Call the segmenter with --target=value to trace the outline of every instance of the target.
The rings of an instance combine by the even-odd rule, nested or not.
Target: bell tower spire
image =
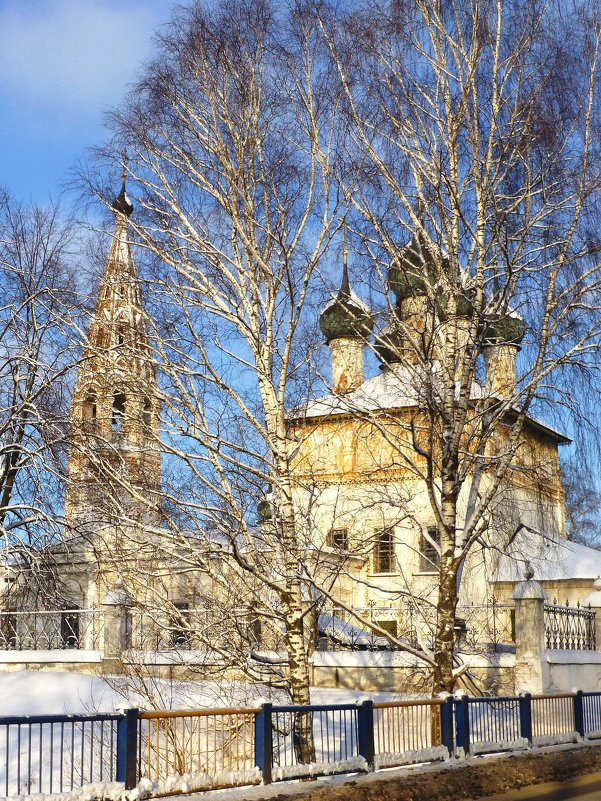
[[[92,531],[121,524],[148,523],[156,521],[161,491],[161,465],[159,431],[160,408],[156,369],[152,359],[147,317],[143,304],[139,279],[128,234],[128,221],[134,209],[126,191],[126,164],[124,159],[121,190],[111,207],[115,217],[114,231],[74,389],[72,404],[72,441],[68,467],[68,483],[65,511],[66,522],[73,528]]]

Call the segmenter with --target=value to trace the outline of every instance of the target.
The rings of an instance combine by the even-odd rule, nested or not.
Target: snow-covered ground
[[[262,700],[286,703],[284,698],[275,694],[267,687],[258,687],[230,682],[180,682],[164,680],[148,680],[144,691],[136,690],[132,681],[119,677],[104,677],[65,672],[41,672],[21,670],[0,674],[0,716],[25,715],[107,713],[124,706],[138,706],[148,709],[183,709],[221,707],[233,705],[259,705]],[[367,694],[360,691],[313,688],[311,695],[313,704],[335,704],[353,703]],[[375,701],[401,698],[393,693],[373,693],[369,695]]]

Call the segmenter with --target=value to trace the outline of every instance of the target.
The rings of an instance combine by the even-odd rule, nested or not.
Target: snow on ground
[[[258,706],[262,700],[272,700],[276,703],[286,703],[285,697],[275,695],[267,686],[254,686],[231,682],[213,682],[209,681],[187,682],[152,679],[145,681],[147,691],[140,693],[133,685],[133,681],[120,677],[105,677],[65,672],[19,670],[0,674],[0,716],[59,714],[82,714],[98,712],[112,712],[120,707],[138,705],[143,708],[170,709],[222,707],[233,705]],[[357,691],[314,688],[311,694],[313,704],[338,704],[353,703],[366,696],[365,692]],[[402,697],[391,693],[372,693],[368,695],[376,702]]]

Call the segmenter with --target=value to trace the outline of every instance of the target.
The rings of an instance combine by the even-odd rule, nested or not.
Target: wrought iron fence
[[[324,649],[329,643],[332,647],[353,650],[372,650],[395,649],[395,645],[384,635],[370,628],[374,623],[398,639],[405,641],[415,647],[422,645],[433,647],[436,628],[436,608],[415,599],[400,603],[394,606],[379,606],[375,604],[363,607],[353,607],[351,611],[335,607],[324,609],[320,617],[320,631],[323,636],[321,645]],[[458,623],[456,633],[461,650],[472,652],[498,651],[504,646],[511,646],[514,641],[514,605],[500,602],[493,596],[490,603],[475,605],[458,605],[456,613]]]
[[[544,618],[546,645],[547,649],[576,650],[596,650],[595,621],[596,613],[590,608],[581,607],[579,602],[572,607],[567,600],[565,605],[559,605],[555,598],[552,604],[544,604]]]
[[[233,651],[240,636],[239,628],[246,628],[248,636],[259,646],[262,635],[255,615],[249,609],[191,608],[181,605],[170,610],[163,608],[135,608],[130,610],[131,624],[130,642],[133,650],[144,651],[203,652],[205,656],[215,657],[210,653],[211,643],[219,642],[222,647],[225,638],[230,637]],[[277,647],[277,643],[269,642],[268,647],[274,651]]]
[[[22,651],[27,650],[83,649],[96,650],[102,648],[103,642],[104,616],[102,610],[94,609],[64,609],[66,610],[0,611],[0,650]]]

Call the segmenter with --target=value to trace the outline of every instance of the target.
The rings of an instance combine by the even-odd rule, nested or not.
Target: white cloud
[[[72,115],[77,106],[85,111],[114,105],[121,100],[126,85],[134,81],[142,62],[152,54],[152,31],[168,18],[170,9],[175,4],[170,0],[130,0],[126,2],[113,0],[0,0],[0,87],[5,100],[57,117],[66,110]]]

